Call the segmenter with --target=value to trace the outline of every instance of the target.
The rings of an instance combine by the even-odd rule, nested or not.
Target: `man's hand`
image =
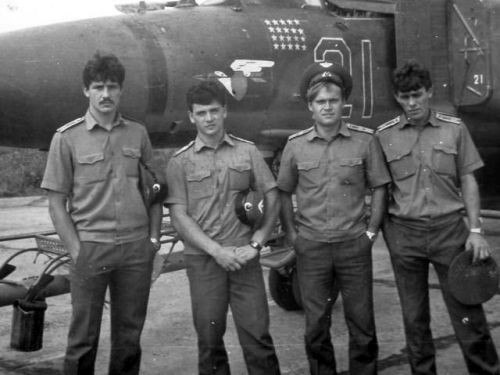
[[[246,262],[254,258],[259,254],[258,250],[249,245],[244,245],[246,246],[239,247],[235,249],[235,253],[242,259]]]
[[[246,261],[236,253],[236,247],[221,247],[216,251],[212,255],[217,263],[223,268],[227,271],[233,271],[240,270],[244,264],[245,265]]]
[[[285,243],[293,247],[298,235],[296,230],[292,230],[285,233]]]
[[[67,246],[67,250],[70,256],[73,263],[75,265],[80,252],[80,243],[75,244],[77,245]]]
[[[491,256],[491,252],[490,247],[488,243],[485,238],[481,234],[477,233],[470,233],[468,237],[465,246],[465,250],[473,250],[473,263],[474,263],[480,260],[483,260]]]

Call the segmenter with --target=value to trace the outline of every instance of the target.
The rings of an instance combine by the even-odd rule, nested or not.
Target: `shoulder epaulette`
[[[127,115],[125,115],[121,114],[121,117],[126,120],[134,122],[144,126],[146,125],[141,121]]]
[[[309,127],[311,128],[308,128],[293,134],[288,137],[288,140],[291,140],[300,136],[304,135],[308,133],[314,129],[314,127]]]
[[[84,121],[84,117],[80,117],[58,128],[56,131],[61,133],[72,127],[81,123]]]
[[[364,132],[370,134],[374,134],[374,130],[370,128],[365,127],[356,125],[355,124],[347,123],[348,130],[349,129],[351,129],[357,131]]]
[[[195,141],[194,140],[192,141],[175,152],[173,156],[177,156],[184,152],[194,145]]]
[[[231,134],[229,134],[227,135],[233,139],[247,143],[252,144],[253,146],[254,142],[238,137],[235,136]]]
[[[397,117],[393,119],[386,122],[387,123],[382,124],[377,127],[376,131],[379,132],[383,130],[393,126],[399,123],[401,119],[400,120],[400,116],[397,116]]]
[[[443,121],[452,123],[459,124],[461,123],[461,119],[455,116],[439,112],[436,112],[436,113],[435,117],[440,120]]]

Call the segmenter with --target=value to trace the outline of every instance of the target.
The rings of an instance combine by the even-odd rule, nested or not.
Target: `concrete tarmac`
[[[195,375],[197,371],[197,358],[196,335],[193,329],[188,284],[185,270],[160,275],[152,287],[147,320],[142,336],[143,356],[141,373],[147,375]],[[71,309],[69,294],[47,299],[48,307],[45,318],[43,349],[32,352],[20,352],[10,348],[12,307],[0,307],[0,375],[26,374],[49,375],[61,374]],[[379,237],[373,249],[375,312],[380,351],[379,356],[379,375],[410,375],[405,352],[405,344],[400,307],[387,250],[383,240]],[[303,343],[304,317],[301,311],[284,311],[269,297],[271,320],[271,331],[276,347],[283,375],[308,375],[308,369]],[[435,275],[431,272],[430,280],[432,287],[430,293],[432,313],[432,327],[437,354],[438,370],[440,374],[466,375],[467,371],[452,330]],[[43,197],[0,199],[0,237],[9,234],[42,231],[52,228],[47,210],[47,200]],[[334,307],[332,333],[336,353],[337,367],[341,374],[347,374],[348,336],[343,315],[342,302],[340,298]],[[225,341],[229,353],[232,375],[247,374],[230,313]],[[95,374],[106,374],[109,351],[109,309],[105,309],[102,326],[100,345]],[[500,348],[500,299],[498,295],[484,305],[495,344]],[[9,278],[13,279],[36,274],[43,265],[42,256],[34,263],[33,257],[21,259],[18,268]],[[0,242],[0,262],[18,249],[34,246],[33,240]],[[500,250],[500,238],[489,238],[497,257]],[[264,269],[267,284],[268,270]]]

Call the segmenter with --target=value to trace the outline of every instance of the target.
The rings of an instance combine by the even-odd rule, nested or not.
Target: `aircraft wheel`
[[[285,310],[292,311],[300,310],[303,308],[296,298],[296,292],[293,290],[298,290],[298,285],[297,281],[293,282],[297,279],[295,270],[295,266],[291,272],[284,275],[274,269],[270,269],[268,280],[270,293],[276,304]]]

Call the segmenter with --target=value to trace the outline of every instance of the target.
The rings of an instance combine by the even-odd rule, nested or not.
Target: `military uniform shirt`
[[[252,231],[250,227],[242,223],[237,217],[235,211],[235,199],[238,192],[245,191],[249,189],[258,190],[264,193],[276,187],[276,183],[273,176],[260,153],[253,143],[230,135],[226,134],[217,148],[212,148],[204,144],[198,137],[188,145],[180,150],[170,159],[167,169],[167,180],[169,184],[169,194],[165,203],[186,205],[188,216],[194,219],[205,233],[211,238],[223,246],[241,246],[247,244],[251,237]],[[206,254],[203,250],[196,248],[186,241],[185,246],[185,254]]]
[[[58,129],[52,140],[42,184],[42,188],[66,194],[69,202],[69,211],[81,241],[89,241],[109,243],[124,243],[138,240],[149,236],[149,221],[147,212],[138,187],[138,162],[140,158],[146,163],[152,158],[152,149],[146,129],[143,125],[118,116],[110,131],[100,126],[88,111],[84,117]]]
[[[458,118],[432,111],[429,122],[421,129],[408,123],[406,116],[400,116],[380,126],[376,132],[388,163],[392,178],[392,198],[389,205],[389,213],[399,218],[421,222],[449,217],[450,214],[457,214],[464,207],[460,189],[460,177],[470,173],[484,165],[464,124]]]
[[[368,188],[376,188],[391,181],[385,165],[380,147],[373,135],[373,130],[342,122],[339,132],[329,141],[321,137],[313,127],[290,137],[283,152],[278,179],[278,187],[285,192],[296,193],[297,205],[297,213],[296,220],[298,232],[304,238],[322,242],[337,242],[352,239],[360,235],[366,229],[365,216],[365,198]]]

